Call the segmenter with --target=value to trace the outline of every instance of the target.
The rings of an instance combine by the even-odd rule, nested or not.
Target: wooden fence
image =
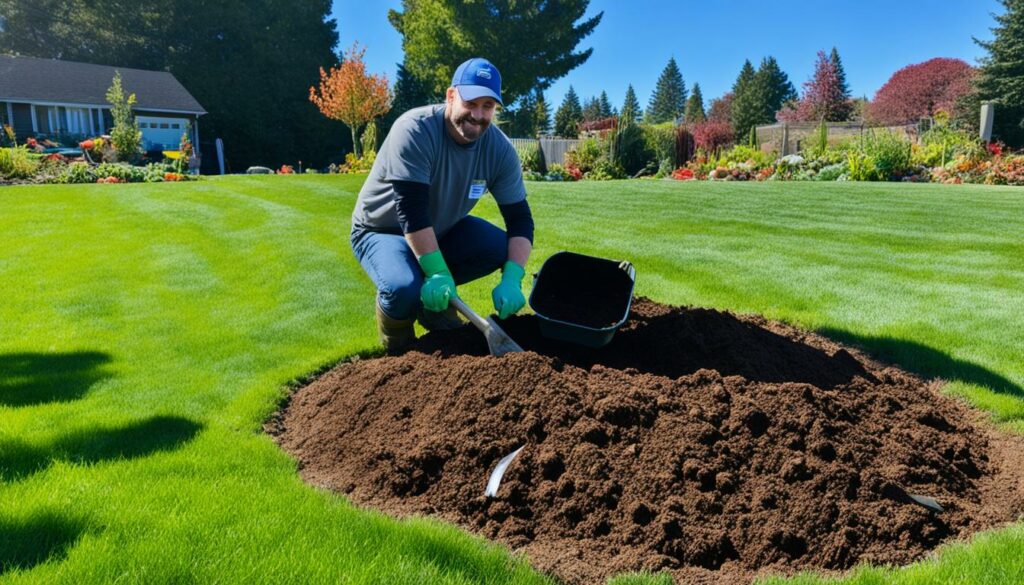
[[[553,164],[564,165],[566,153],[574,148],[580,141],[576,139],[568,139],[556,137],[542,137],[538,138],[511,138],[513,145],[518,149],[532,146],[536,146],[540,148],[545,166]]]

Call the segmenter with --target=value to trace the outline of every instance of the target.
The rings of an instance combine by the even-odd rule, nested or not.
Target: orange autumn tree
[[[365,125],[388,112],[391,106],[391,97],[387,77],[383,75],[368,75],[363,60],[366,48],[359,49],[358,43],[354,43],[350,50],[346,51],[342,63],[327,72],[321,67],[320,72],[321,79],[318,87],[309,87],[309,98],[325,116],[345,123],[351,130],[355,157],[360,158],[358,133]]]

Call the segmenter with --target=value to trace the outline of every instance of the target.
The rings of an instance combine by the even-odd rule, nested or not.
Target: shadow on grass
[[[50,512],[43,512],[24,519],[13,519],[0,516],[0,575],[16,569],[25,570],[47,561],[63,558],[68,550],[78,539],[84,531],[84,523],[66,518]]]
[[[959,381],[987,387],[995,392],[1024,399],[1024,388],[1004,376],[976,364],[955,358],[946,353],[916,342],[886,337],[876,337],[855,334],[844,330],[829,328],[818,329],[819,333],[837,341],[862,348],[875,357],[884,361],[896,364],[906,370],[928,378],[937,377],[950,381]]]
[[[78,431],[61,437],[48,444],[39,446],[16,440],[0,440],[0,479],[8,481],[42,470],[57,461],[85,464],[122,459],[132,459],[178,448],[195,437],[204,426],[185,417],[157,416],[119,428],[98,428]]]
[[[64,402],[81,398],[93,385],[109,376],[101,368],[112,359],[107,353],[85,351],[66,353],[14,353],[0,355],[0,405],[16,407],[55,402]]]

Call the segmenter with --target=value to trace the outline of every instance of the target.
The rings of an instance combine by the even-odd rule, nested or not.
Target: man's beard
[[[471,113],[467,112],[453,121],[454,125],[458,128],[461,134],[468,140],[476,140],[486,131],[490,124],[488,120],[477,120],[472,117]]]

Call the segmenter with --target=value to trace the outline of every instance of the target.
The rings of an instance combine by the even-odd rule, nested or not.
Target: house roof
[[[49,102],[69,103],[104,107],[109,106],[105,96],[116,71],[120,71],[125,92],[136,94],[136,109],[202,114],[207,112],[170,72],[144,70],[20,56],[0,55],[0,101]]]

